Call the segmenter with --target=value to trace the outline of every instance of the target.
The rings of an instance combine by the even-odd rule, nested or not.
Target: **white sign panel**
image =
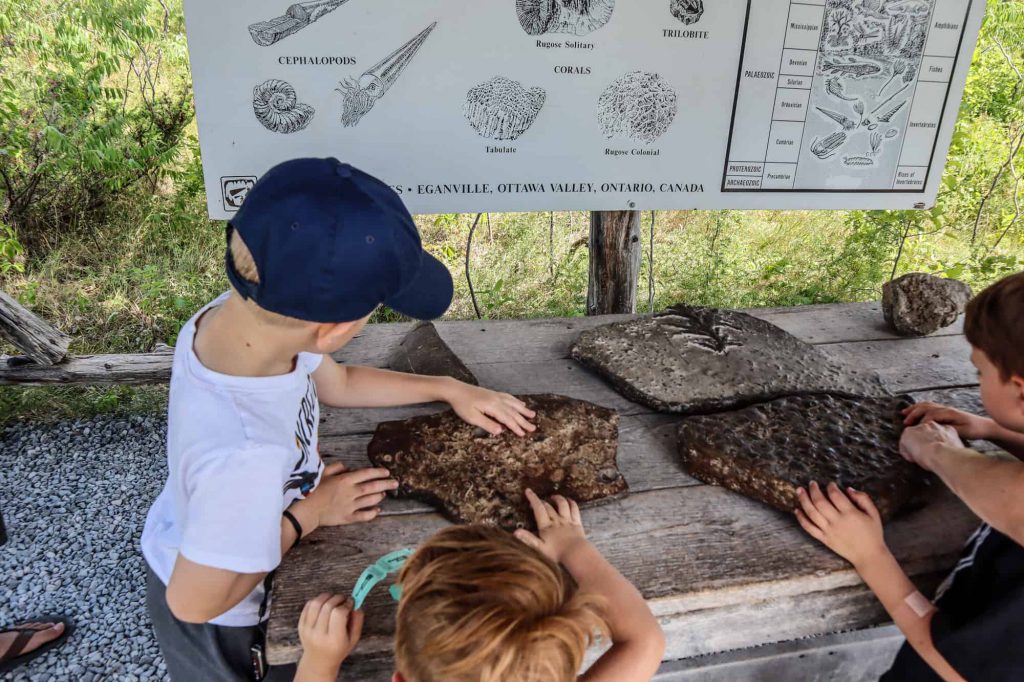
[[[201,147],[212,218],[230,219],[257,178],[278,162],[302,156],[333,156],[375,174],[394,186],[414,213],[497,211],[733,208],[923,208],[934,203],[985,6],[984,0],[318,0],[289,5],[283,0],[185,0]]]

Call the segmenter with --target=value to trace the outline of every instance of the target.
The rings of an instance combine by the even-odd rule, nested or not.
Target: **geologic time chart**
[[[812,191],[827,192],[924,192],[945,110],[950,103],[951,78],[960,54],[972,0],[791,0],[782,15],[772,3],[750,3],[724,180],[723,192]]]

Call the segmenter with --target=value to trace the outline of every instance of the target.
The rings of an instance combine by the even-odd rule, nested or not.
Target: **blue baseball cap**
[[[334,158],[290,160],[271,169],[253,186],[236,216],[229,223],[226,263],[229,280],[239,293],[265,310],[310,322],[331,323],[360,320],[382,304],[412,318],[427,320],[439,318],[450,306],[453,295],[453,279],[445,266],[424,250],[414,220],[396,192],[380,180]],[[242,278],[235,267],[230,248],[231,231],[236,232],[252,254],[261,281],[257,285]]]

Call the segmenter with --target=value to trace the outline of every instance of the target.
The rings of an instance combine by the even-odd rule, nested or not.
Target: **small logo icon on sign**
[[[224,209],[233,212],[239,209],[250,191],[255,184],[257,179],[255,176],[229,176],[221,178],[222,193]]]

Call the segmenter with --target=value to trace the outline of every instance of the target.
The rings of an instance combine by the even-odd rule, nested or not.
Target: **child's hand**
[[[324,593],[306,603],[301,614],[298,629],[304,653],[299,667],[305,674],[301,679],[336,679],[341,664],[351,653],[360,639],[364,618],[363,610],[353,611],[353,600],[349,597]]]
[[[455,412],[466,422],[481,428],[494,435],[502,433],[504,425],[520,437],[536,430],[536,426],[529,422],[536,415],[522,401],[511,395],[457,382],[456,386],[449,393],[448,400]]]
[[[994,421],[988,418],[975,415],[950,407],[930,402],[921,402],[903,410],[904,424],[910,426],[932,422],[952,427],[961,438],[982,440],[990,438],[993,431]]]
[[[533,511],[538,527],[539,537],[524,529],[517,530],[514,534],[518,539],[540,551],[559,564],[576,547],[587,542],[577,502],[555,494],[551,499],[555,506],[542,500],[531,490],[527,489],[525,493]]]
[[[317,507],[318,526],[338,526],[371,521],[378,516],[381,510],[378,506],[384,499],[387,491],[395,490],[398,486],[398,482],[390,477],[389,471],[385,469],[363,469],[349,472],[344,464],[336,463],[326,466],[319,486],[306,498]]]
[[[815,481],[810,483],[809,491],[798,487],[799,508],[795,512],[800,525],[811,535],[858,568],[887,551],[880,516],[875,506],[867,494],[848,487],[849,498],[835,483],[828,484],[827,497]]]
[[[932,470],[928,458],[935,446],[944,445],[956,448],[963,448],[964,445],[956,431],[952,426],[947,426],[933,421],[906,428],[901,436],[900,445],[900,453],[905,459],[920,466],[926,470]]]

